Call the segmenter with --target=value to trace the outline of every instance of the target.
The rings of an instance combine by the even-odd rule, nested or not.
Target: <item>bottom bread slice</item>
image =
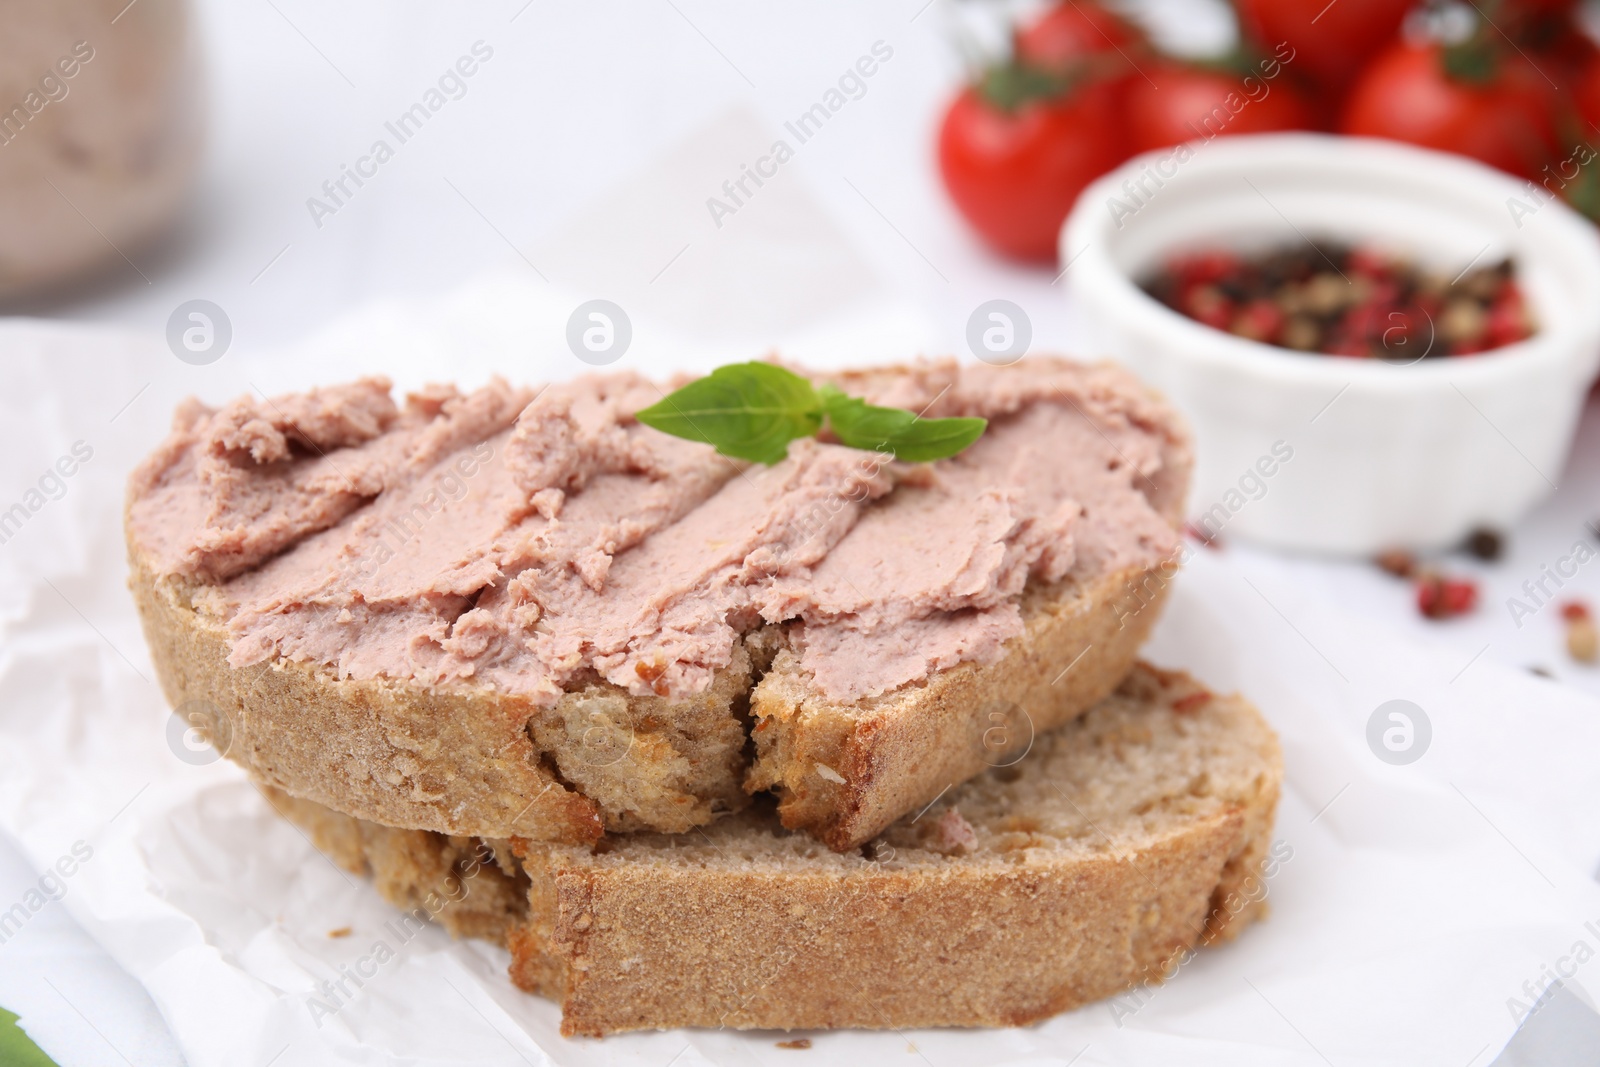
[[[1167,976],[1190,948],[1228,938],[1265,913],[1264,872],[1282,775],[1276,737],[1255,709],[1240,698],[1213,695],[1187,676],[1140,665],[1108,699],[1077,721],[1036,739],[1028,753],[945,793],[923,812],[902,819],[859,851],[840,854],[783,827],[767,804],[691,833],[610,835],[593,848],[514,841],[521,870],[506,857],[507,844],[374,827],[296,800],[279,807],[347,866],[372,868],[385,895],[403,906],[423,904],[455,932],[495,936],[511,948],[513,981],[563,1004],[563,1032],[572,1035],[687,1026],[786,1029],[1020,1025]],[[526,907],[500,890],[526,884]]]

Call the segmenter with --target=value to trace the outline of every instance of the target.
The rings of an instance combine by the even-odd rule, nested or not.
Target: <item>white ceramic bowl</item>
[[[1179,153],[1173,149],[1136,158],[1086,189],[1062,230],[1061,254],[1068,284],[1095,344],[1140,373],[1190,417],[1197,439],[1197,469],[1190,511],[1208,530],[1287,547],[1346,553],[1455,544],[1476,526],[1507,527],[1555,487],[1600,355],[1600,240],[1594,227],[1557,200],[1538,201],[1522,182],[1462,158],[1384,141],[1310,134],[1223,137]],[[1159,304],[1134,282],[1176,253],[1204,248],[1253,249],[1306,240],[1374,244],[1451,273],[1510,255],[1539,326],[1533,338],[1486,355],[1427,359],[1409,365],[1290,352],[1209,328]]]

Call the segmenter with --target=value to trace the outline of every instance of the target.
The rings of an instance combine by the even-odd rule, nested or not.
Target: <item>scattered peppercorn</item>
[[[1498,531],[1485,527],[1480,527],[1472,531],[1463,546],[1468,553],[1483,561],[1492,562],[1499,560],[1504,550],[1504,538]]]
[[[1600,632],[1591,618],[1585,616],[1568,621],[1566,636],[1567,651],[1572,658],[1581,663],[1592,664],[1600,660]]]
[[[1477,600],[1477,585],[1468,579],[1456,578],[1430,572],[1417,576],[1416,593],[1418,609],[1426,617],[1433,619],[1446,619],[1469,613],[1475,609]]]
[[[1408,551],[1401,549],[1391,549],[1381,552],[1373,561],[1382,569],[1392,575],[1402,578],[1408,578],[1416,572],[1416,564],[1415,557]]]
[[[1425,358],[1476,354],[1524,340],[1535,330],[1511,260],[1467,271],[1453,280],[1377,250],[1307,242],[1303,247],[1286,247],[1251,256],[1216,250],[1177,257],[1141,284],[1145,291],[1170,308],[1204,324],[1254,341],[1300,351],[1408,363]]]
[[[1549,679],[1555,679],[1556,675],[1552,671],[1545,667],[1540,665],[1533,665],[1526,668],[1529,672],[1538,676]]]
[[[1600,660],[1600,631],[1596,627],[1589,607],[1585,601],[1574,599],[1563,602],[1560,606],[1560,614],[1566,625],[1566,645],[1568,653],[1574,660],[1584,663],[1594,663]]]

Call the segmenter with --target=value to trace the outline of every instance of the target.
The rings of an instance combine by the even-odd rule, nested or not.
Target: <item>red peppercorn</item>
[[[1436,575],[1430,575],[1419,579],[1416,585],[1416,599],[1418,610],[1426,617],[1435,618],[1440,617],[1439,613],[1441,600],[1442,582]]]
[[[1344,326],[1351,337],[1369,343],[1381,343],[1381,338],[1388,327],[1393,324],[1388,316],[1389,308],[1381,304],[1369,303],[1352,308],[1345,317]]]
[[[1446,580],[1443,587],[1443,594],[1444,605],[1451,614],[1463,614],[1473,611],[1477,605],[1478,590],[1474,581],[1464,580]]]
[[[1224,251],[1214,250],[1182,258],[1175,263],[1175,271],[1186,285],[1215,282],[1238,273],[1241,263],[1237,255]]]
[[[1472,581],[1433,574],[1427,574],[1417,580],[1417,603],[1419,611],[1426,617],[1434,619],[1445,619],[1468,613],[1475,609],[1477,598],[1477,587]]]
[[[1432,338],[1426,317],[1416,305],[1407,305],[1391,311],[1387,316],[1387,324],[1380,337],[1380,344],[1384,358],[1394,361],[1413,361],[1423,359],[1428,353]]]
[[[1371,285],[1369,294],[1365,302],[1371,305],[1395,305],[1400,302],[1402,293],[1400,283],[1392,276],[1387,275],[1375,279]]]
[[[1569,622],[1590,618],[1590,611],[1585,601],[1573,600],[1562,603],[1560,610],[1562,618]]]

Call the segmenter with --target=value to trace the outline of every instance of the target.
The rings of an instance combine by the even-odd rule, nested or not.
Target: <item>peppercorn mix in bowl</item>
[[[1191,418],[1199,457],[1189,511],[1210,531],[1290,548],[1365,555],[1396,545],[1420,548],[1452,545],[1477,526],[1508,527],[1556,485],[1600,354],[1600,243],[1591,224],[1553,200],[1533,211],[1509,210],[1527,193],[1520,182],[1468,160],[1390,142],[1313,134],[1272,134],[1229,138],[1141,156],[1087,188],[1063,228],[1060,251],[1066,283],[1092,342],[1140,372]],[[1143,287],[1148,285],[1183,303],[1181,279],[1162,277],[1206,257],[1228,284],[1190,307],[1171,307]],[[1265,314],[1256,300],[1293,282],[1282,317]],[[1290,319],[1308,318],[1317,335],[1287,336]],[[1233,276],[1239,263],[1255,266],[1258,277]],[[1497,298],[1502,300],[1496,336],[1489,336]]]
[[[1421,269],[1407,259],[1370,246],[1351,248],[1332,241],[1316,242],[1308,238],[1258,255],[1244,255],[1221,249],[1178,255],[1141,281],[1143,290],[1166,306],[1198,322],[1249,340],[1300,352],[1407,363],[1418,360],[1482,354],[1528,339],[1536,328],[1511,259],[1467,267],[1451,278],[1447,272]]]

